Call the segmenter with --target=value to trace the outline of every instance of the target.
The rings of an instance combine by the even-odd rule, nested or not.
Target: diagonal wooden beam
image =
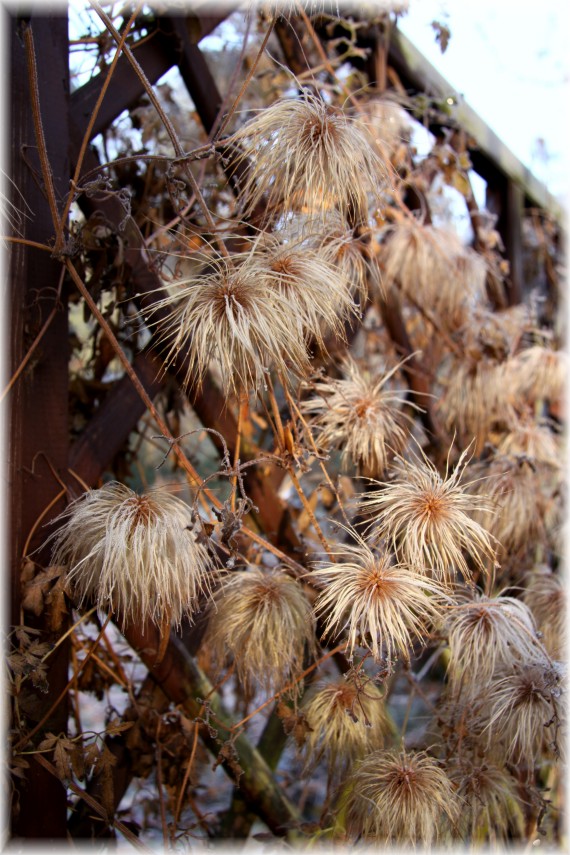
[[[132,108],[144,93],[144,87],[126,57],[122,56],[118,61],[113,77],[113,81],[105,96],[93,127],[92,138],[106,129],[123,111]],[[179,42],[171,25],[164,26],[157,22],[150,34],[140,45],[133,47],[133,52],[150,83],[154,84],[171,68],[180,61]],[[77,153],[106,76],[105,72],[101,72],[71,94],[70,102],[71,124],[71,159],[74,163]],[[195,44],[210,33],[228,15],[220,14],[204,16],[190,15],[181,19],[172,18],[184,33],[190,44]]]

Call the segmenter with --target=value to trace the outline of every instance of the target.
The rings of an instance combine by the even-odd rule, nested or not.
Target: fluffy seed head
[[[314,423],[317,439],[324,447],[342,449],[342,457],[344,466],[350,460],[366,475],[375,476],[383,473],[392,455],[403,450],[410,434],[406,424],[412,420],[401,409],[405,402],[402,392],[398,392],[390,388],[389,383],[399,365],[381,377],[372,377],[361,371],[354,361],[348,357],[344,364],[344,379],[327,378],[313,384],[317,396],[303,401],[301,407],[304,412],[315,416]]]
[[[388,228],[380,252],[380,262],[386,287],[398,282],[404,294],[421,305],[435,312],[438,318],[451,328],[455,328],[465,320],[467,310],[477,301],[481,302],[485,294],[486,264],[481,256],[465,247],[454,233],[417,222],[412,219]]]
[[[315,623],[310,606],[300,584],[286,574],[282,568],[266,573],[257,567],[244,571],[233,572],[223,587],[216,592],[204,644],[210,648],[214,659],[220,667],[230,655],[234,661],[239,680],[247,694],[251,694],[257,685],[266,691],[276,691],[297,678],[303,669],[303,660],[306,644],[310,653],[314,653],[315,641]]]
[[[505,400],[505,376],[503,366],[492,360],[482,358],[476,361],[460,360],[452,357],[440,378],[443,386],[443,393],[436,405],[447,431],[456,431],[462,445],[465,446],[475,440],[475,454],[480,453],[489,437],[494,424],[505,422],[509,415]]]
[[[422,458],[415,455],[409,461],[399,457],[396,466],[397,479],[390,483],[379,483],[379,489],[361,496],[358,503],[363,512],[372,517],[369,529],[373,541],[386,538],[402,561],[427,573],[431,571],[435,577],[448,583],[452,581],[456,571],[460,571],[466,580],[471,580],[471,570],[465,556],[465,552],[480,571],[486,573],[494,561],[493,537],[472,517],[478,507],[489,508],[488,504],[483,497],[475,498],[467,493],[460,481],[468,462],[467,451],[463,452],[453,472],[442,477],[435,466],[422,451]]]
[[[52,562],[68,566],[68,577],[80,606],[93,599],[99,609],[113,611],[123,625],[130,621],[145,621],[149,619],[160,626],[169,614],[174,623],[179,624],[184,613],[190,616],[199,609],[199,599],[202,594],[210,594],[217,575],[206,547],[196,539],[191,511],[184,502],[162,489],[157,488],[140,495],[120,483],[110,483],[99,489],[89,491],[71,503],[60,517],[62,524],[55,537]]]
[[[286,376],[288,370],[299,376],[306,375],[311,367],[305,343],[297,325],[291,322],[295,308],[285,295],[268,287],[246,255],[242,258],[234,257],[231,264],[223,258],[212,262],[203,276],[179,284],[177,292],[154,305],[153,313],[173,308],[170,319],[162,329],[162,337],[168,347],[167,363],[175,362],[179,353],[188,351],[185,387],[199,387],[212,359],[217,363],[225,393],[259,391],[265,387],[267,373],[272,366]]]
[[[273,237],[263,234],[252,249],[248,266],[266,284],[268,291],[275,290],[290,306],[289,324],[299,324],[300,338],[313,337],[324,348],[323,332],[331,331],[339,337],[344,337],[344,320],[357,309],[350,297],[349,284],[342,272],[321,252],[301,242],[283,244]]]
[[[450,686],[454,693],[477,694],[491,679],[499,666],[512,666],[516,662],[535,658],[542,654],[531,612],[522,601],[509,597],[491,598],[477,594],[473,601],[453,607],[446,622],[450,652],[448,675]]]
[[[460,824],[465,838],[474,841],[488,838],[491,844],[509,840],[509,833],[515,833],[515,840],[524,833],[524,816],[518,798],[516,783],[506,769],[489,761],[474,763],[463,763],[451,772],[450,777],[457,787],[457,794],[461,804],[461,817]]]
[[[536,463],[550,467],[555,470],[561,470],[564,459],[564,454],[559,437],[551,429],[546,422],[540,422],[527,415],[520,415],[512,420],[507,433],[502,437],[497,446],[497,450],[501,454],[513,456],[523,456]]]
[[[424,752],[375,751],[363,760],[352,775],[347,796],[347,832],[354,837],[362,835],[379,843],[418,844],[429,846],[444,835],[444,825],[455,824],[459,817],[459,803],[451,781],[435,760]]]
[[[367,191],[378,191],[379,182],[386,169],[375,154],[365,125],[336,107],[327,104],[318,96],[305,91],[297,99],[282,99],[267,107],[237,131],[232,139],[243,148],[243,158],[251,161],[248,176],[240,194],[247,211],[252,211],[266,193],[269,208],[305,209],[317,213],[337,206],[344,216],[351,208],[367,220]]]
[[[322,683],[305,704],[303,708],[310,730],[306,737],[304,748],[307,770],[311,768],[325,755],[330,773],[343,771],[354,759],[363,757],[372,750],[382,747],[392,732],[392,727],[380,690],[369,680],[363,686],[355,680],[341,677],[335,680]]]
[[[509,386],[516,394],[531,402],[546,399],[553,401],[558,401],[564,392],[568,370],[567,355],[562,351],[556,351],[539,345],[535,345],[521,351],[509,361],[507,367]]]
[[[468,486],[469,491],[477,498],[477,505],[474,516],[478,523],[488,530],[500,545],[499,554],[501,558],[508,555],[515,556],[523,553],[531,546],[536,546],[536,540],[544,536],[543,516],[545,501],[541,486],[541,477],[531,461],[525,458],[495,453],[491,459],[477,463],[472,466],[473,479]],[[481,493],[485,494],[485,503],[478,504]]]
[[[319,562],[310,577],[325,582],[326,587],[316,600],[315,611],[327,616],[323,635],[337,638],[347,630],[347,654],[352,658],[355,646],[360,645],[370,650],[376,662],[385,654],[389,661],[399,652],[407,661],[414,641],[424,644],[429,627],[440,615],[445,596],[440,585],[407,566],[393,565],[389,554],[378,550],[374,551],[353,531],[357,546],[346,544],[337,554],[340,559],[338,563]]]
[[[546,567],[533,569],[526,577],[526,584],[523,594],[524,601],[532,612],[543,637],[543,642],[550,656],[557,660],[565,660],[567,628],[567,602],[566,593],[563,581],[559,575],[552,572]]]
[[[368,282],[375,283],[379,288],[380,276],[376,255],[371,249],[371,245],[367,240],[367,235],[355,235],[355,230],[348,225],[338,211],[329,211],[319,229],[319,233],[315,237],[315,242],[323,253],[347,279],[351,292],[359,296],[361,305],[365,303],[368,296]]]
[[[557,731],[561,724],[563,705],[561,698],[563,689],[560,670],[544,658],[523,664],[515,663],[512,669],[505,669],[494,678],[488,692],[486,709],[489,740],[496,745],[500,743],[508,761],[531,766],[543,755],[551,755],[555,751]]]

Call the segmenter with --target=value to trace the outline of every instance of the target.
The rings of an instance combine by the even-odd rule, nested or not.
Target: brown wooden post
[[[522,219],[524,200],[523,190],[516,183],[497,173],[493,181],[487,180],[486,203],[487,209],[498,217],[496,227],[504,243],[506,257],[509,262],[510,274],[508,278],[507,298],[509,306],[515,305],[521,302],[523,296],[522,291],[523,272],[522,237]]]
[[[68,327],[62,264],[45,251],[15,243],[11,252],[9,276],[9,321],[6,327],[9,338],[8,370],[11,377],[51,315],[51,320],[28,364],[4,401],[9,411],[7,446],[7,501],[9,512],[10,620],[12,625],[26,624],[40,631],[39,639],[52,644],[57,636],[49,630],[45,614],[37,618],[21,609],[20,577],[24,552],[32,557],[37,570],[49,563],[49,550],[36,551],[46,538],[46,525],[64,506],[63,498],[55,502],[66,474],[68,447]],[[31,27],[35,49],[41,119],[57,197],[61,201],[69,187],[67,114],[69,93],[67,18],[60,14],[9,18],[10,58],[10,118],[9,141],[12,180],[19,193],[14,192],[13,203],[26,213],[15,236],[42,243],[53,243],[55,230],[43,186],[32,112],[24,32]],[[12,800],[12,836],[52,840],[66,837],[66,789],[38,764],[30,754],[25,756],[30,765]],[[67,646],[62,644],[48,660],[48,692],[40,692],[28,679],[17,701],[23,727],[19,737],[32,730],[46,715],[67,682]],[[48,730],[56,734],[66,730],[67,712],[65,699],[48,718],[33,741],[34,746]],[[31,533],[41,515],[45,514],[31,537]]]

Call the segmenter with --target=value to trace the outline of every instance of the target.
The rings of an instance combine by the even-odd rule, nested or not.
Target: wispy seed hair
[[[318,562],[310,577],[326,584],[315,603],[316,614],[325,616],[324,636],[336,639],[347,632],[346,649],[352,659],[355,646],[362,646],[370,650],[375,661],[380,661],[384,655],[391,661],[398,653],[408,662],[413,641],[424,644],[431,625],[440,617],[446,597],[440,584],[411,568],[400,564],[393,564],[390,554],[382,549],[373,550],[356,532],[351,532],[358,545],[347,544],[333,554],[339,557],[338,563]]]
[[[210,594],[219,577],[208,551],[192,531],[194,524],[190,508],[185,503],[160,487],[139,495],[126,486],[113,482],[95,490],[90,490],[71,503],[59,518],[61,525],[54,539],[52,562],[67,566],[67,576],[80,606],[93,600],[100,610],[112,610],[123,625],[130,621],[145,621],[149,619],[161,627],[167,615],[178,625],[184,615],[191,617],[199,608],[201,595]]]
[[[434,758],[423,752],[376,751],[364,759],[358,766],[350,779],[346,804],[347,814],[347,831],[351,837],[363,836],[378,843],[421,844],[428,846],[438,841],[457,822],[460,812],[460,805],[450,779]]]
[[[351,208],[367,221],[367,192],[377,193],[387,170],[375,152],[365,125],[360,120],[352,118],[342,110],[328,104],[319,96],[305,90],[298,98],[282,99],[263,109],[234,134],[232,140],[243,147],[243,159],[250,159],[250,170],[240,195],[246,211],[252,211],[266,194],[269,208],[306,209],[315,214],[336,207],[344,216]]]
[[[303,591],[302,585],[278,568],[272,571],[265,571],[259,568],[233,572],[215,595],[204,643],[210,649],[219,668],[231,657],[234,661],[238,677],[247,694],[252,694],[257,686],[266,691],[278,691],[302,673],[305,650],[309,656],[315,653],[315,623],[310,604]],[[298,691],[298,685],[292,691]]]
[[[472,572],[465,556],[469,556],[477,569],[486,574],[495,562],[495,548],[492,535],[472,517],[479,508],[487,510],[491,506],[485,497],[469,495],[461,481],[470,458],[468,449],[462,453],[454,470],[442,477],[433,463],[420,448],[421,457],[413,453],[408,460],[398,456],[394,469],[397,477],[390,483],[378,483],[379,488],[359,497],[358,506],[370,519],[369,535],[375,542],[386,538],[402,561],[447,583],[452,582],[458,570],[467,582],[472,578]]]
[[[521,664],[517,663],[511,668],[502,669],[491,682],[486,699],[486,728],[490,742],[498,747],[500,743],[507,761],[532,766],[543,756],[553,756],[557,749],[557,732],[562,722],[564,701],[562,699],[563,687],[561,673],[558,667],[544,658]]]
[[[268,371],[273,367],[286,377],[289,370],[298,376],[306,376],[310,370],[310,360],[306,345],[297,325],[291,322],[296,306],[282,293],[268,285],[260,276],[247,253],[240,257],[234,256],[231,262],[223,258],[213,261],[204,271],[204,275],[178,283],[175,293],[154,305],[153,312],[157,313],[172,309],[170,319],[162,325],[161,336],[168,350],[165,364],[175,363],[180,353],[188,353],[184,383],[187,388],[199,387],[212,360],[218,364],[224,393],[260,392],[266,387]]]
[[[307,734],[303,750],[306,760],[305,767],[309,771],[324,755],[331,773],[344,771],[349,763],[384,745],[393,732],[393,726],[380,691],[369,679],[362,686],[353,679],[342,677],[319,684],[302,707],[310,730]]]
[[[314,415],[313,423],[317,439],[325,447],[342,449],[342,460],[345,467],[349,461],[368,476],[378,476],[384,472],[393,455],[404,450],[409,438],[409,426],[413,420],[402,408],[406,403],[404,390],[398,391],[390,388],[390,381],[402,362],[380,377],[372,377],[363,372],[352,358],[347,358],[343,365],[344,379],[325,378],[314,383],[315,396],[302,401],[301,408],[303,412]]]
[[[529,660],[541,655],[541,647],[531,611],[522,601],[511,597],[487,597],[478,593],[473,600],[451,607],[446,622],[450,652],[448,678],[452,691],[468,694],[478,693],[491,679],[500,666],[512,666],[515,662]]]

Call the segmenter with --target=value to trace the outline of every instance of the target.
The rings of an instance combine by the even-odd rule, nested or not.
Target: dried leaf
[[[106,731],[107,736],[113,736],[130,729],[134,726],[135,722],[118,721],[116,722],[107,724]]]
[[[215,770],[218,765],[225,763],[229,766],[235,777],[236,784],[239,784],[240,777],[244,774],[244,771],[239,764],[239,755],[232,740],[230,739],[223,743],[213,768]]]
[[[469,180],[463,172],[457,170],[453,170],[451,176],[451,183],[463,196],[467,198],[471,196],[471,188]]]
[[[446,25],[434,19],[431,23],[432,28],[435,33],[435,38],[440,48],[442,54],[446,52],[451,36],[451,31]]]
[[[29,762],[23,757],[16,755],[11,758],[10,767],[10,773],[14,776],[21,779],[25,779],[26,775],[24,770],[28,769],[30,766]]]
[[[25,588],[22,598],[22,608],[26,611],[33,613],[35,616],[39,616],[43,613],[44,605],[44,598],[41,586],[36,584],[31,584]]]
[[[292,735],[298,747],[302,746],[308,733],[313,731],[309,724],[305,715],[302,711],[296,711],[292,709],[284,702],[280,701],[277,707],[276,712],[282,721],[284,730],[287,735]]]

